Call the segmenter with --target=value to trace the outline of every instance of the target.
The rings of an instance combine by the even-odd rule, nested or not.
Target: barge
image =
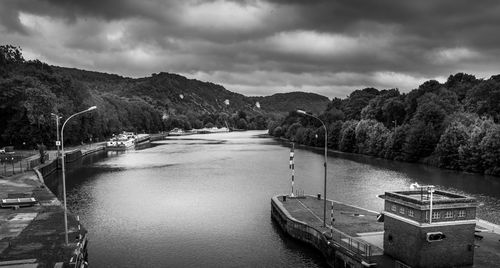
[[[117,135],[110,139],[106,144],[106,150],[111,151],[123,151],[131,149],[133,149],[135,145],[135,138],[136,138],[134,134],[130,132],[124,132],[122,133]]]

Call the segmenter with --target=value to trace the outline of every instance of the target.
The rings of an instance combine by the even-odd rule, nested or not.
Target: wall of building
[[[386,215],[384,222],[384,253],[402,261],[406,264],[412,267],[444,267],[465,266],[473,264],[474,248],[469,245],[474,245],[474,234],[475,224],[466,224],[443,226],[421,227],[406,223]],[[447,236],[443,241],[428,242],[426,235],[429,232],[441,232]]]
[[[433,212],[439,212],[439,219],[433,219],[432,222],[444,222],[462,220],[472,220],[476,218],[476,207],[464,207],[454,206],[456,207],[445,208],[447,209],[437,208],[433,209]],[[384,201],[384,210],[398,215],[405,218],[413,220],[419,222],[429,222],[429,210],[421,210],[401,204],[394,202],[388,201]],[[446,211],[452,211],[452,218],[446,218]],[[465,210],[465,217],[459,217],[459,211]],[[413,212],[413,216],[410,216],[409,212],[410,210]],[[395,210],[392,209],[395,207]]]

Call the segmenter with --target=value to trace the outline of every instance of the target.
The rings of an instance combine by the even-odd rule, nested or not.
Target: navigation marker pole
[[[332,200],[331,202],[331,216],[330,221],[331,219],[331,225],[330,227],[332,239],[333,239],[333,224],[335,220],[333,215],[334,211],[334,204]]]
[[[290,153],[290,158],[289,167],[292,171],[291,182],[291,193],[290,197],[294,197],[294,177],[295,173],[294,168],[294,144],[292,141],[292,145]]]

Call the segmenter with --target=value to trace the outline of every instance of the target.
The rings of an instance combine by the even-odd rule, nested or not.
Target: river
[[[71,211],[80,216],[82,222],[89,232],[90,243],[89,254],[91,267],[326,267],[322,256],[304,244],[289,238],[272,222],[270,215],[270,198],[275,195],[290,192],[289,147],[287,143],[258,135],[266,132],[250,131],[188,136],[157,142],[150,148],[122,153],[102,153],[87,157],[69,169],[67,173],[68,204]],[[331,152],[328,159],[328,197],[373,210],[380,211],[384,202],[376,196],[385,191],[407,189],[411,183],[434,184],[438,188],[476,197],[481,203],[478,214],[480,218],[499,223],[500,215],[500,178],[454,172],[421,165],[382,160],[356,155]],[[295,151],[295,188],[310,194],[323,193],[323,151],[298,147]],[[60,192],[60,188],[52,191]]]

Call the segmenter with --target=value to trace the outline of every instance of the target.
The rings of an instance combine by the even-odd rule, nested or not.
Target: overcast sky
[[[188,77],[221,84],[229,90],[249,95],[268,95],[279,92],[298,91],[314,92],[331,97],[345,97],[353,90],[371,86],[381,89],[395,87],[406,93],[428,79],[436,79],[443,82],[451,73],[466,72],[485,79],[500,72],[500,1],[440,0],[421,0],[417,1],[385,0],[370,1],[352,0],[249,0],[245,1],[201,0],[117,0],[0,0],[0,43],[20,46],[26,59],[38,59],[50,64],[105,72],[134,77],[144,77],[161,71],[181,74]]]

